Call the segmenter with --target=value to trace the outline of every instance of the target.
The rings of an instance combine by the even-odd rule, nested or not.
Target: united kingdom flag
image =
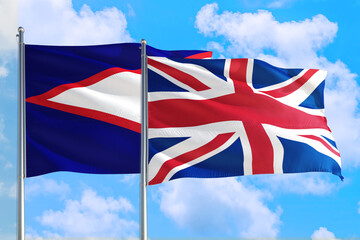
[[[326,72],[314,69],[288,69],[278,68],[259,60],[249,59],[203,60],[173,59],[157,57],[148,57],[149,71],[149,150],[148,181],[150,185],[156,184],[182,177],[220,177],[259,174],[311,172],[330,172],[342,178],[340,156],[324,114],[324,100],[323,96]]]

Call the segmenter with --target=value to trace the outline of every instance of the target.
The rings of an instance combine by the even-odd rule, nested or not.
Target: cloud
[[[266,200],[270,199],[271,195],[264,193],[250,185],[246,187],[234,178],[222,178],[220,179],[209,179],[205,180],[199,179],[183,179],[180,181],[174,181],[166,183],[159,187],[156,195],[160,204],[161,211],[181,228],[185,228],[189,230],[210,236],[216,235],[216,233],[226,233],[232,235],[237,235],[243,237],[276,237],[279,231],[281,209],[273,211],[266,205]]]
[[[243,180],[246,181],[251,181],[257,184],[255,185],[262,188],[260,189],[267,189],[273,193],[291,193],[295,194],[304,195],[308,194],[321,196],[329,194],[337,190],[345,184],[337,177],[327,173],[322,174],[316,173],[305,173],[303,174],[278,174],[258,176],[254,176],[249,180]]]
[[[8,170],[13,168],[14,167],[12,163],[9,161],[7,159],[4,155],[0,155],[0,161],[1,165],[0,166],[4,167],[3,168],[3,170]]]
[[[4,119],[0,114],[0,142],[6,142],[8,141],[6,137],[5,136],[4,132],[5,128],[5,123]]]
[[[212,42],[214,41],[210,42],[207,44],[207,48],[209,48],[215,50],[219,52],[223,52],[225,51],[223,46],[220,44],[216,42]]]
[[[25,233],[26,231],[25,237],[26,239],[33,240],[48,240],[46,239],[59,240],[64,239],[59,234],[55,234],[48,231],[42,231],[42,235],[45,237],[40,236],[37,231],[32,228],[28,226],[26,226]]]
[[[2,92],[7,93],[4,90],[6,88],[4,79],[9,76],[9,71],[8,66],[9,62],[14,60],[16,56],[17,38],[16,39],[17,29],[17,1],[0,0],[0,88],[4,91],[0,91],[0,95]],[[0,142],[1,140],[1,131],[0,133]]]
[[[0,182],[0,197],[4,192],[4,183],[2,182]]]
[[[328,229],[324,227],[320,227],[318,230],[314,231],[315,232],[311,235],[311,239],[314,240],[319,239],[336,240],[334,233],[331,232],[327,230]]]
[[[41,195],[57,195],[63,198],[69,193],[70,193],[70,188],[68,184],[62,181],[58,182],[52,179],[41,176],[34,178],[29,178],[25,180],[25,195],[26,199],[28,199]]]
[[[82,192],[82,196],[80,200],[66,200],[65,208],[59,211],[47,210],[38,219],[41,224],[59,232],[55,233],[65,237],[84,237],[88,236],[97,237],[113,237],[136,236],[138,229],[138,223],[132,220],[128,220],[119,217],[119,213],[125,214],[129,212],[134,212],[134,207],[126,198],[120,197],[116,199],[110,197],[106,198],[98,195],[93,189],[87,189]]]
[[[121,174],[123,175],[119,176],[119,180],[117,180],[121,183],[126,184],[129,186],[133,186],[134,184],[138,184],[139,180],[139,175],[137,174]]]
[[[299,59],[303,59],[307,61],[315,52],[334,40],[338,28],[336,23],[332,23],[324,16],[319,14],[310,19],[298,22],[293,21],[280,23],[274,17],[271,12],[264,10],[259,10],[255,13],[245,13],[224,11],[221,15],[217,13],[218,5],[215,3],[208,4],[201,8],[196,17],[195,26],[206,36],[223,36],[230,44],[227,49],[229,56],[236,56],[243,55],[247,57],[256,57],[265,52],[271,50],[280,58],[298,64]]]
[[[275,1],[274,1],[268,4],[268,7],[271,8],[281,8],[289,4],[295,0],[277,0]]]
[[[8,191],[8,197],[14,199],[16,199],[17,191],[17,184],[15,183],[12,185],[11,186]]]
[[[132,6],[130,5],[132,4],[127,4],[128,11],[127,15],[130,17],[132,17],[136,16],[136,14]]]
[[[8,69],[6,67],[4,62],[3,65],[0,66],[0,78],[3,77],[7,77],[9,73]]]
[[[11,50],[15,50],[16,49],[17,19],[17,1],[0,0],[0,52],[5,51]]]
[[[337,24],[328,20],[325,16],[320,14],[308,19],[301,21],[278,22],[270,11],[260,10],[254,13],[245,13],[225,11],[219,14],[217,3],[204,5],[197,14],[195,24],[199,32],[209,37],[220,37],[225,44],[224,50],[218,47],[221,54],[227,57],[245,57],[258,58],[280,67],[320,68],[328,71],[326,83],[326,90],[325,99],[326,113],[329,125],[333,132],[342,156],[345,168],[360,167],[360,158],[355,157],[360,154],[360,132],[360,111],[359,107],[360,99],[360,88],[357,82],[358,75],[351,72],[349,68],[340,60],[332,62],[319,54],[322,49],[333,41],[336,36],[338,28]],[[215,50],[216,43],[212,40],[210,46]]]
[[[0,182],[0,196],[4,195],[12,199],[16,199],[16,192],[17,188],[15,187],[17,187],[16,183],[9,187],[4,182]]]
[[[101,44],[133,41],[127,29],[127,22],[124,13],[115,7],[105,8],[100,11],[92,11],[88,5],[84,4],[77,13],[73,7],[71,0],[19,0],[19,24],[23,26],[25,30],[25,43],[46,44],[73,45],[92,44]]]

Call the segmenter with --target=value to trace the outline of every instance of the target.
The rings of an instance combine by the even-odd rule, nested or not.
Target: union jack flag
[[[311,69],[288,69],[278,68],[259,60],[249,59],[200,60],[180,59],[172,59],[160,57],[148,57],[149,77],[148,109],[149,113],[149,150],[148,181],[150,185],[184,177],[220,177],[259,174],[311,172],[330,172],[342,178],[340,155],[325,117],[323,96],[326,71]]]

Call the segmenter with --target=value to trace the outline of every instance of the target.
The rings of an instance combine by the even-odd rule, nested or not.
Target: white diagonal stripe
[[[299,105],[308,98],[311,93],[325,80],[327,73],[327,72],[322,70],[318,70],[309,80],[298,89],[292,93],[288,95],[281,98],[280,97],[281,102],[285,103],[285,102],[292,105]]]
[[[271,132],[271,126],[267,124],[262,124],[263,127],[271,142],[273,150],[273,163],[274,173],[283,173],[283,165],[284,149],[280,141],[276,135],[272,130]]]

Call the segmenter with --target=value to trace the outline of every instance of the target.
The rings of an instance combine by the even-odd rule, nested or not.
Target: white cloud
[[[8,69],[4,66],[6,65],[4,63],[1,67],[0,65],[0,78],[3,77],[7,77],[9,73]]]
[[[277,192],[286,193],[290,193],[302,195],[310,194],[313,195],[318,195],[320,196],[329,194],[337,190],[344,185],[337,176],[333,176],[329,174],[309,173],[305,173],[301,174],[280,174],[252,176],[250,180],[243,180],[246,181],[251,181],[256,183],[256,186],[261,186],[262,189],[267,189],[273,193]]]
[[[78,13],[73,7],[71,0],[19,0],[19,24],[23,26],[25,30],[25,43],[48,44],[73,45],[86,44],[98,44],[122,42],[128,42],[133,40],[127,30],[127,22],[124,13],[115,7],[105,8],[100,11],[93,12],[88,5],[84,4]]]
[[[289,4],[295,0],[277,0],[275,1],[274,1],[268,4],[268,7],[271,8],[281,8]]]
[[[4,119],[0,114],[0,142],[7,142],[7,137],[6,139],[4,132],[5,128],[5,124]]]
[[[2,196],[3,195],[13,199],[16,199],[16,189],[17,191],[16,185],[17,187],[16,183],[10,186],[10,187],[5,184],[4,182],[0,182],[0,196]]]
[[[207,36],[222,36],[231,43],[227,49],[228,53],[231,57],[241,55],[248,57],[257,57],[266,50],[271,50],[275,52],[276,56],[286,61],[290,64],[294,63],[299,64],[299,59],[308,61],[315,53],[315,52],[334,40],[337,30],[337,24],[331,22],[324,16],[319,14],[310,19],[298,22],[293,21],[281,23],[276,20],[271,12],[263,10],[253,13],[245,13],[224,11],[221,15],[217,13],[218,5],[215,3],[206,5],[197,13],[195,25],[201,33]]]
[[[17,41],[16,42],[17,26],[17,1],[0,0],[0,52],[5,51],[11,50],[15,50]]]
[[[157,189],[157,196],[161,210],[165,215],[174,221],[180,227],[211,236],[217,233],[227,233],[244,237],[276,237],[279,231],[280,219],[281,210],[272,211],[265,203],[271,196],[257,189],[250,185],[246,187],[234,178],[222,178],[220,179],[209,179],[205,180],[199,179],[183,179],[180,181],[172,181],[164,184]]]
[[[134,211],[134,207],[126,198],[120,197],[116,199],[110,197],[106,198],[98,195],[93,189],[87,189],[82,192],[81,200],[67,200],[64,209],[59,211],[47,210],[38,219],[42,225],[50,227],[64,237],[84,237],[88,236],[97,237],[114,237],[135,236],[137,235],[138,225],[134,220],[127,220],[119,217],[119,212],[124,214]]]
[[[0,182],[0,197],[4,192],[4,183],[2,182]]]
[[[130,5],[132,4],[127,4],[128,10],[127,16],[128,15],[129,17],[133,17],[137,15],[136,14],[132,6]]]
[[[49,239],[56,240],[60,240],[65,239],[58,234],[49,232],[50,231],[42,231],[42,235],[44,236],[40,236],[37,231],[32,228],[28,226],[26,226],[25,231],[25,238],[29,240],[45,240]]]
[[[220,53],[226,52],[225,51],[225,50],[223,46],[223,45],[220,44],[220,43],[213,41],[209,42],[207,44],[207,49],[210,50],[214,50]]]
[[[25,231],[25,235],[26,239],[37,240],[43,240],[43,238],[39,236],[37,232],[32,228],[28,226],[26,226]]]
[[[139,175],[137,174],[123,174],[119,176],[119,182],[125,184],[132,186],[133,185],[139,182]]]
[[[311,235],[311,239],[315,240],[318,239],[335,240],[336,240],[334,233],[331,232],[327,230],[328,229],[324,227],[320,227],[318,230],[314,231],[315,232]]]
[[[287,67],[320,68],[328,71],[326,86],[325,102],[327,118],[334,135],[344,161],[344,167],[360,166],[360,158],[355,157],[360,154],[360,116],[359,112],[360,88],[356,81],[357,75],[351,72],[345,64],[339,60],[332,62],[317,53],[335,39],[338,28],[337,24],[330,21],[324,16],[320,14],[302,21],[278,22],[270,11],[259,10],[255,13],[245,13],[225,11],[221,14],[217,13],[218,5],[214,3],[205,5],[197,14],[195,26],[206,36],[222,36],[227,46],[221,53],[227,57],[249,57],[262,59],[276,66]],[[211,41],[212,46],[216,45]]]
[[[45,176],[38,176],[40,177],[29,178],[25,180],[25,195],[26,199],[40,195],[57,195],[63,198],[70,192],[70,188],[68,184],[62,181],[58,182],[52,179],[44,177]]]
[[[12,185],[11,186],[8,191],[8,194],[9,198],[16,199],[17,191],[17,184],[15,183]]]
[[[0,163],[3,163],[0,165],[2,165],[4,170],[8,170],[14,167],[12,163],[9,161],[7,159],[4,155],[0,155]]]
[[[9,77],[9,71],[8,67],[9,61],[15,60],[16,53],[17,41],[16,37],[17,31],[17,1],[0,0],[0,90],[2,89],[3,91],[0,91],[0,95],[5,90],[5,82],[4,78]],[[0,133],[0,141],[1,139],[1,131]]]

